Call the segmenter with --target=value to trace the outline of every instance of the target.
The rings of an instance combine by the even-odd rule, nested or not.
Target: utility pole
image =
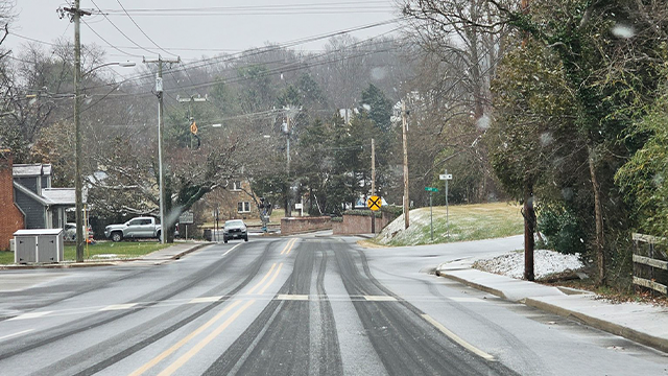
[[[371,196],[375,196],[375,182],[376,178],[375,163],[375,139],[371,138],[371,155],[372,173],[371,192]],[[371,229],[373,234],[377,233],[376,232],[375,227],[375,212],[373,211],[370,213],[372,214]]]
[[[407,143],[407,114],[405,100],[402,100],[402,122],[403,144],[403,156],[404,188],[404,192],[403,205],[404,209],[405,229],[409,228],[409,189],[408,166]]]
[[[80,117],[80,109],[81,103],[80,98],[81,92],[80,88],[81,74],[81,51],[80,28],[80,18],[84,16],[91,15],[91,13],[80,9],[80,0],[74,0],[74,7],[64,7],[58,10],[62,18],[65,13],[69,14],[71,22],[74,22],[74,45],[75,49],[74,74],[74,86],[75,90],[74,99],[75,146],[75,210],[76,232],[76,262],[84,262],[84,238],[87,238],[87,232],[84,236],[83,225],[83,205],[81,161],[82,157],[82,147]]]
[[[159,196],[160,210],[161,232],[161,243],[166,244],[166,229],[164,207],[164,185],[163,162],[163,132],[164,128],[163,101],[163,83],[162,79],[163,69],[163,63],[180,63],[180,58],[173,60],[165,60],[159,55],[157,60],[143,60],[144,64],[157,63],[158,65],[158,72],[156,78],[156,95],[158,98],[158,151],[159,173]]]

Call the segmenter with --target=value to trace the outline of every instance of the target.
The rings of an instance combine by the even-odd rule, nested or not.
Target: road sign
[[[381,197],[377,196],[371,196],[367,201],[367,205],[370,210],[375,211],[380,210],[381,206],[382,206]]]
[[[439,177],[440,180],[452,180],[452,174],[440,174]]]
[[[429,187],[425,187],[425,191],[434,192],[438,192],[438,189],[436,188]]]
[[[191,133],[196,135],[198,131],[198,129],[196,124],[197,123],[193,121],[192,125],[191,123],[190,129]]]
[[[179,223],[182,224],[193,224],[194,222],[194,216],[193,212],[190,211],[182,213],[179,217]]]

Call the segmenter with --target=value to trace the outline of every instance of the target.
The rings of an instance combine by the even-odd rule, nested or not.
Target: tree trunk
[[[533,202],[532,184],[528,184],[524,196],[523,216],[524,218],[524,256],[525,260],[524,279],[530,281],[534,281],[535,278],[534,273],[534,249],[535,247],[534,236],[536,220],[535,212]]]
[[[596,174],[593,147],[588,147],[589,161],[589,166],[592,185],[594,196],[595,223],[596,231],[595,247],[598,273],[598,285],[605,285],[606,281],[605,248],[605,242],[603,224],[603,217],[600,193],[600,189]]]

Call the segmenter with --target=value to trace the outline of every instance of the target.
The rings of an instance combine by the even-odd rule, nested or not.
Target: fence
[[[661,237],[639,234],[633,234],[633,283],[637,285],[657,291],[665,295],[668,295],[668,239]]]

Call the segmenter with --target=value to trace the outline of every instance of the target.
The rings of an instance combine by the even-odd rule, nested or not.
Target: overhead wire
[[[384,21],[341,30],[325,34],[322,34],[306,38],[288,42],[283,44],[243,51],[232,55],[220,56],[199,60],[189,64],[184,64],[174,70],[191,68],[192,69],[202,68],[219,64],[231,62],[241,58],[246,58],[284,49],[311,42],[347,34],[352,32],[386,25],[398,22],[404,18],[397,18]],[[128,79],[139,79],[151,77],[153,73],[147,74],[142,73],[131,77]],[[355,44],[356,45],[380,37],[376,36],[364,40]],[[399,27],[387,32],[380,35],[383,36],[401,28]],[[331,53],[333,51],[327,51],[323,54]]]
[[[140,55],[129,53],[120,49],[119,48],[114,46],[103,37],[93,28],[88,24],[85,20],[81,19],[81,22],[88,26],[89,30],[91,31],[103,41],[110,47],[126,55],[136,57],[142,57],[144,56]]]
[[[95,0],[90,0],[95,6],[98,10],[109,23],[122,35],[130,42],[138,47],[142,48],[146,51],[150,53],[154,53],[154,52],[141,46],[132,39],[124,32],[112,21],[108,18],[106,14],[100,10],[99,6],[95,3]]]
[[[127,16],[142,34],[155,46],[162,51],[170,55],[174,56],[178,56],[166,50],[156,43],[138,24],[134,19],[127,11],[126,9],[120,1],[121,0],[117,0],[117,2]]]

